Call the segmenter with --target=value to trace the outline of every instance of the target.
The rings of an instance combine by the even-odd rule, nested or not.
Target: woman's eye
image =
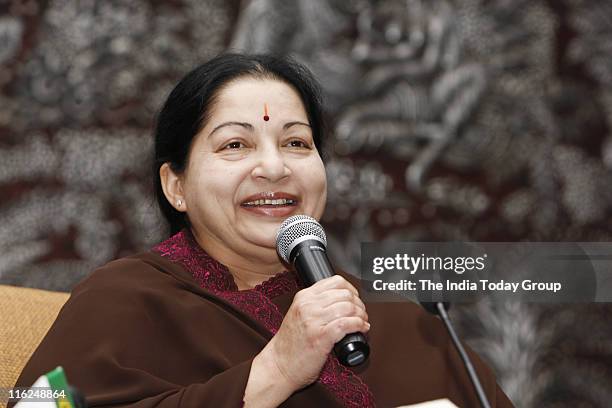
[[[234,149],[239,149],[243,147],[245,147],[243,143],[238,141],[233,141],[235,142],[231,142],[226,145],[225,145],[224,149],[229,149],[227,150]]]
[[[288,146],[292,147],[303,148],[309,148],[310,146],[306,143],[300,140],[293,140],[288,143]]]

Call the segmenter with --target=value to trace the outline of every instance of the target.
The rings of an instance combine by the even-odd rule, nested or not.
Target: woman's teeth
[[[261,200],[257,200],[249,202],[244,203],[243,205],[248,206],[272,205],[293,205],[295,204],[295,200],[289,199],[259,199]]]

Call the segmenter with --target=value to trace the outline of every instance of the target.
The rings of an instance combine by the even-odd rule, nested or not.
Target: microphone
[[[478,397],[480,401],[480,405],[484,408],[490,408],[490,405],[474,368],[468,355],[460,342],[458,337],[451,323],[446,311],[450,308],[450,302],[420,302],[423,308],[432,314],[440,316],[448,331],[455,347],[459,353],[469,375],[471,381],[476,391]]]
[[[288,218],[282,223],[277,234],[276,245],[279,256],[287,263],[293,266],[308,287],[318,281],[335,275],[334,271],[326,254],[327,241],[323,228],[314,218],[304,215],[296,215]],[[334,346],[334,352],[341,363],[346,366],[358,366],[367,360],[370,352],[369,346],[363,334],[358,332],[348,334]]]

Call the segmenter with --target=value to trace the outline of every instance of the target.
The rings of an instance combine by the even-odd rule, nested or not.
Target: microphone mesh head
[[[304,237],[309,237],[320,241],[325,248],[327,244],[326,236],[322,227],[314,218],[304,215],[295,215],[286,219],[281,225],[277,234],[276,242],[277,252],[285,262],[289,263],[289,257],[291,251],[295,245],[294,243]]]

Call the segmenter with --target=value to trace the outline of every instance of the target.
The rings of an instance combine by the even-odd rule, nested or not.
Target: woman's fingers
[[[296,304],[298,311],[305,319],[318,321],[319,324],[325,325],[334,320],[344,317],[358,317],[365,321],[368,320],[366,309],[364,304],[359,297],[356,288],[342,277],[337,275],[318,282],[314,285],[302,291],[298,292],[299,298],[296,294]]]
[[[339,289],[330,289],[326,291],[319,294],[317,298],[317,303],[321,308],[325,308],[336,303],[345,301],[353,302],[358,306],[365,310],[365,306],[361,300],[354,292],[350,290],[345,288]]]
[[[317,282],[310,287],[311,290],[316,293],[320,293],[330,289],[340,289],[344,288],[349,290],[353,292],[357,297],[359,294],[357,289],[344,278],[339,275],[335,275],[332,277],[330,277]]]
[[[325,325],[334,320],[345,317],[358,317],[365,321],[368,321],[368,316],[364,304],[357,298],[353,297],[348,300],[341,300],[333,301],[323,307],[319,303],[316,299],[304,302],[298,309],[298,313],[309,323],[316,322],[321,326]]]
[[[324,325],[331,321],[345,317],[358,317],[365,321],[368,321],[368,316],[364,308],[361,307],[352,302],[345,301],[335,303],[325,308],[325,318]]]
[[[348,334],[358,332],[366,333],[370,328],[370,324],[366,321],[359,317],[343,317],[329,322],[324,328],[324,330],[327,334],[332,344],[334,344],[338,342]]]

